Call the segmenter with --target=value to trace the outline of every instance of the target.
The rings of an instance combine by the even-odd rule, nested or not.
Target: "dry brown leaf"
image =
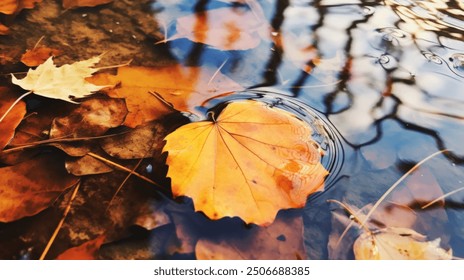
[[[163,42],[182,38],[186,38],[194,42],[203,43],[222,50],[245,50],[257,47],[260,43],[262,38],[269,38],[270,30],[266,20],[251,9],[230,8],[223,8],[213,9],[178,18],[176,24],[176,29],[177,33]]]
[[[165,128],[160,122],[151,122],[137,127],[127,133],[108,138],[102,140],[101,146],[104,151],[113,157],[121,159],[137,159],[149,157],[152,157],[155,152],[161,153],[164,143],[163,139],[168,134]]]
[[[80,176],[98,174],[108,173],[114,170],[104,163],[99,160],[87,155],[80,158],[73,158],[67,159],[65,164],[66,170],[73,175]]]
[[[116,76],[108,74],[98,74],[87,80],[98,85],[119,84],[117,87],[105,90],[110,97],[121,98],[125,98],[129,112],[124,125],[131,127],[135,127],[144,123],[161,118],[168,114],[175,111],[149,92],[155,92],[162,96],[162,98],[173,105],[174,109],[181,111],[194,111],[194,107],[198,106],[211,97],[235,91],[243,90],[244,88],[220,73],[215,74],[215,70],[204,67],[183,67],[179,65],[174,65],[160,68],[136,67],[120,67]]]
[[[246,222],[264,225],[272,223],[280,209],[299,208],[305,205],[308,195],[322,189],[327,172],[320,162],[321,154],[311,138],[311,128],[292,114],[256,101],[242,101],[229,104],[214,121],[204,121],[184,125],[166,137],[167,143],[163,150],[168,152],[167,163],[169,167],[167,176],[171,178],[173,196],[187,196],[193,199],[196,211],[202,211],[213,220],[228,216],[238,216]]]
[[[81,7],[92,7],[96,6],[113,2],[113,0],[63,0],[63,8],[68,9],[76,8]]]
[[[43,63],[52,56],[56,56],[61,55],[62,51],[56,49],[45,47],[39,47],[29,50],[27,50],[21,57],[21,62],[27,66],[32,67],[38,66]]]
[[[71,248],[60,254],[56,259],[59,260],[93,260],[97,259],[98,251],[105,240],[105,235],[102,235],[94,239],[86,242],[79,246]]]
[[[59,67],[55,66],[51,56],[42,64],[35,69],[30,69],[25,77],[19,80],[13,74],[11,82],[34,94],[50,98],[59,99],[73,103],[75,98],[83,98],[107,86],[97,86],[86,81],[85,78],[91,77],[91,75],[100,69],[94,67],[100,60],[100,55],[87,60],[79,61],[72,64],[66,64]]]
[[[21,101],[16,105],[0,123],[0,151],[8,144],[15,134],[15,130],[20,123],[24,116],[26,112],[26,107],[25,103]],[[15,94],[11,93],[10,89],[4,87],[0,87],[0,116],[2,116],[15,101],[17,97]]]
[[[53,201],[64,191],[76,183],[78,178],[67,173],[62,160],[55,158],[39,157],[19,164],[15,166],[0,168],[0,222],[11,222],[27,216],[31,216],[36,214],[50,206]]]
[[[387,228],[377,232],[362,233],[355,242],[353,248],[356,259],[361,260],[448,260],[452,259],[452,249],[447,251],[440,247],[440,238],[428,242],[426,236],[420,234],[413,230],[405,228]]]
[[[111,128],[118,127],[123,123],[127,113],[127,108],[123,99],[105,98],[93,98],[83,102],[67,116],[54,119],[50,131],[50,138],[71,138],[91,136],[100,136],[107,132]]]
[[[235,238],[216,240],[201,239],[196,243],[195,252],[197,259],[204,260],[293,260],[306,259],[306,255],[303,243],[303,224],[302,217],[300,215],[293,217],[277,218],[274,223],[267,227],[262,227],[254,226],[248,229],[241,229]]]

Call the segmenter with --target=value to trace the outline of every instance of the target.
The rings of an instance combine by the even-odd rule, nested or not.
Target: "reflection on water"
[[[450,149],[424,165],[433,175],[445,194],[463,187],[464,140],[464,11],[463,2],[456,0],[415,1],[411,0],[390,0],[380,3],[369,1],[252,0],[238,1],[224,0],[174,1],[160,0],[153,4],[158,20],[164,28],[167,44],[173,56],[184,65],[205,65],[215,68],[240,84],[251,89],[247,92],[211,101],[203,105],[203,112],[222,102],[237,98],[264,98],[268,103],[286,108],[317,128],[320,145],[330,142],[335,144],[326,145],[327,155],[324,160],[330,170],[328,191],[310,198],[306,213],[306,233],[308,253],[311,258],[328,258],[327,245],[331,229],[326,222],[331,216],[327,199],[346,201],[359,207],[374,202],[400,177],[416,163],[438,150]],[[463,195],[456,194],[447,198],[446,211],[450,226],[442,233],[456,256],[464,256],[464,242],[462,205]],[[264,85],[266,89],[255,89]]]

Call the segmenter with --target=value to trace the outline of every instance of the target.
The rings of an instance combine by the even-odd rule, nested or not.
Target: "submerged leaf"
[[[73,63],[74,64],[66,64],[60,67],[56,67],[51,56],[42,64],[38,66],[35,70],[29,69],[26,77],[19,80],[12,74],[12,82],[26,90],[30,91],[35,94],[49,98],[60,99],[68,102],[75,103],[74,99],[85,97],[107,86],[96,86],[86,81],[85,78],[92,76],[92,74],[99,70],[98,68],[93,68],[100,60],[100,56],[97,56],[90,59]]]
[[[303,222],[301,216],[278,218],[269,227],[261,227],[255,226],[251,228],[243,228],[235,238],[217,240],[201,239],[196,244],[195,251],[197,259],[210,260],[292,260],[305,259],[306,255],[303,243]]]
[[[19,125],[24,116],[26,112],[26,108],[25,103],[21,101],[14,107],[0,123],[0,150],[4,148],[10,141],[14,137],[16,127]],[[0,87],[0,116],[2,116],[15,101],[16,97],[14,94],[10,93],[8,88]]]
[[[116,87],[106,90],[109,96],[117,98],[125,98],[129,112],[124,124],[130,127],[135,127],[152,120],[157,120],[174,111],[173,109],[150,92],[158,94],[165,100],[171,103],[175,110],[184,111],[193,111],[195,107],[200,105],[209,98],[234,91],[243,90],[243,87],[233,81],[224,75],[206,67],[183,67],[179,65],[175,65],[160,68],[138,67],[120,67],[116,76],[108,74],[99,74],[88,80],[99,85],[120,84]]]
[[[252,10],[246,9],[219,8],[201,12],[191,15],[182,17],[177,19],[176,28],[177,32],[173,37],[166,39],[169,41],[181,38],[186,38],[194,42],[203,43],[222,50],[245,50],[257,47],[261,41],[260,37],[269,38],[269,27],[264,17],[262,19],[257,13]]]
[[[427,241],[426,237],[410,229],[402,228],[387,228],[378,232],[370,233],[363,233],[355,242],[353,248],[356,259],[371,260],[448,260],[452,259],[452,253],[451,249],[447,251],[440,247],[440,237],[432,241]]]
[[[67,173],[62,160],[51,158],[40,157],[19,164],[15,166],[0,168],[0,222],[10,222],[27,216],[31,216],[36,214],[50,206],[53,201],[64,191],[76,183],[78,178]]]
[[[214,121],[204,121],[184,125],[166,137],[167,144],[164,148],[168,153],[167,163],[170,167],[167,176],[171,178],[173,196],[188,196],[192,198],[197,211],[203,211],[209,218],[216,219],[228,216],[238,216],[246,222],[263,225],[272,223],[278,211],[282,209],[303,207],[309,194],[322,189],[327,172],[320,162],[320,153],[311,137],[311,128],[293,115],[283,110],[269,107],[262,103],[254,101],[243,101],[229,104]]]

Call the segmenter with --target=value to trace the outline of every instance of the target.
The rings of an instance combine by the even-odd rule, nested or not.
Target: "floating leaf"
[[[68,9],[82,7],[92,7],[100,5],[109,3],[113,1],[114,0],[63,0],[63,8]]]
[[[249,9],[229,8],[223,8],[213,9],[178,18],[176,24],[176,29],[177,33],[166,40],[169,41],[181,38],[186,38],[194,42],[203,43],[221,50],[245,50],[257,47],[260,43],[262,38],[269,38],[269,27],[265,19],[257,15],[257,13]]]
[[[211,97],[227,93],[234,91],[243,90],[243,87],[233,81],[220,73],[215,73],[215,71],[206,67],[183,67],[179,65],[158,68],[140,67],[120,67],[116,76],[108,74],[99,74],[88,80],[93,83],[101,85],[110,84],[115,85],[119,83],[119,86],[106,90],[109,96],[117,98],[125,98],[129,112],[124,125],[131,127],[135,127],[149,121],[159,119],[174,111],[150,92],[155,92],[160,95],[163,99],[172,104],[174,108],[180,111],[193,111],[195,107],[200,105]]]
[[[15,130],[20,123],[24,116],[26,112],[26,107],[24,102],[20,102],[12,109],[0,123],[0,150],[4,148],[8,144],[15,134]],[[0,115],[1,117],[16,100],[16,96],[10,92],[8,88],[4,87],[0,87]]]
[[[300,215],[290,218],[286,217],[282,218],[277,218],[269,227],[262,227],[254,226],[251,228],[240,230],[235,238],[216,240],[200,239],[195,247],[195,251],[197,259],[208,260],[289,260],[306,259],[306,255],[303,244],[303,222]]]
[[[77,177],[68,174],[64,168],[63,160],[52,158],[41,157],[26,161],[15,166],[0,168],[0,222],[10,222],[27,216],[31,216],[36,214],[50,206],[53,201],[65,190],[74,185],[77,181]]]
[[[322,189],[327,172],[320,162],[320,153],[311,137],[312,132],[309,126],[288,112],[254,101],[243,101],[229,104],[214,121],[204,121],[184,125],[166,137],[167,144],[164,148],[168,153],[167,163],[170,167],[167,176],[171,178],[173,196],[188,196],[192,198],[197,211],[202,211],[213,220],[228,216],[238,216],[246,222],[263,225],[272,223],[278,211],[282,209],[303,207],[309,194]]]
[[[71,248],[67,250],[61,254],[55,259],[59,260],[93,260],[97,259],[98,251],[105,240],[105,235],[102,235],[94,239],[86,242],[79,246]]]
[[[440,237],[432,241],[427,241],[425,236],[420,234],[413,230],[405,228],[387,228],[377,232],[367,232],[358,237],[354,244],[353,248],[356,259],[371,260],[448,260],[452,259],[452,249],[447,251],[440,247]]]
[[[12,74],[12,82],[26,90],[38,95],[50,98],[59,99],[73,103],[77,103],[73,99],[85,97],[107,86],[97,86],[86,81],[85,78],[89,77],[99,69],[92,67],[101,60],[99,55],[90,59],[73,63],[74,64],[66,64],[60,67],[56,67],[51,57],[47,59],[44,63],[38,66],[35,70],[29,69],[26,77],[19,80]]]
[[[37,47],[30,50],[27,50],[21,57],[21,62],[30,67],[33,67],[38,66],[43,63],[52,56],[56,56],[61,54],[62,52],[59,50],[51,48],[45,47]]]

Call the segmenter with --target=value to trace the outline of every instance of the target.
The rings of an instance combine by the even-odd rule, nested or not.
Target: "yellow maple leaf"
[[[324,177],[328,174],[320,162],[321,154],[311,138],[312,131],[310,127],[290,113],[256,101],[249,100],[229,104],[214,121],[203,121],[184,125],[166,137],[164,151],[168,151],[167,163],[169,167],[167,176],[171,178],[173,196],[188,196],[192,198],[197,211],[201,211],[213,219],[229,216],[238,216],[246,222],[264,225],[272,223],[278,211],[283,209],[304,207],[308,195],[323,188]]]
[[[12,81],[13,83],[34,94],[50,98],[63,100],[68,102],[75,103],[74,99],[85,97],[107,86],[97,86],[86,81],[85,78],[89,77],[100,69],[93,66],[100,61],[100,55],[86,60],[76,62],[72,64],[66,64],[60,67],[56,67],[51,56],[42,64],[35,69],[29,69],[26,77],[22,79],[17,79],[12,73]]]

